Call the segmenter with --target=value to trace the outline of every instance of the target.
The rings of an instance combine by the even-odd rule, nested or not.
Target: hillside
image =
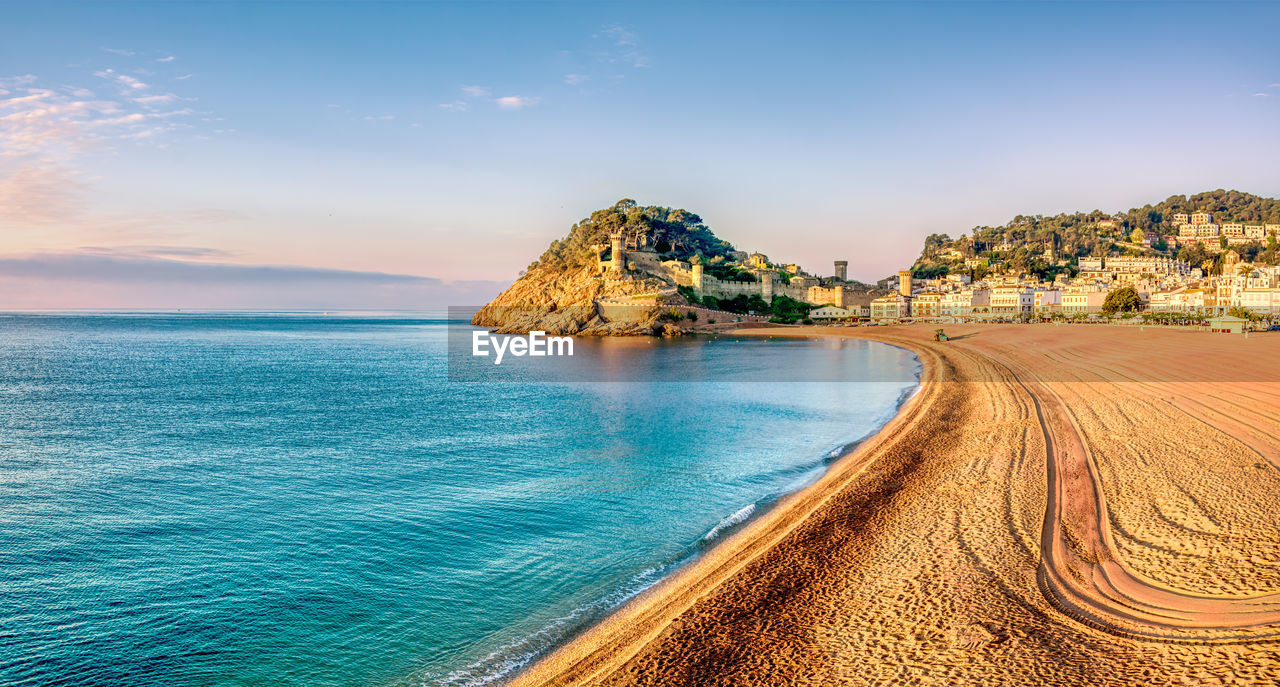
[[[656,307],[652,318],[623,322],[608,322],[597,315],[595,299],[614,299],[674,290],[675,285],[659,279],[642,275],[622,281],[601,279],[597,264],[599,258],[610,258],[610,236],[621,233],[632,237],[643,236],[647,246],[661,260],[722,259],[734,250],[732,245],[716,237],[699,216],[686,210],[655,206],[641,206],[631,199],[624,199],[610,207],[595,211],[588,217],[574,224],[565,238],[553,241],[538,259],[529,265],[512,285],[475,315],[472,323],[506,332],[522,332],[539,329],[558,334],[648,334],[660,329]]]
[[[1280,224],[1280,200],[1234,191],[1216,190],[1189,196],[1172,196],[1161,202],[1110,215],[1099,210],[1047,216],[1018,216],[1002,226],[979,226],[955,239],[946,234],[932,234],[927,237],[921,255],[913,266],[916,276],[926,277],[958,272],[979,276],[990,268],[972,264],[965,266],[965,259],[985,258],[998,269],[1027,271],[1042,277],[1075,270],[1079,257],[1131,254],[1164,254],[1197,265],[1222,259],[1201,246],[1184,246],[1174,250],[1166,238],[1176,236],[1178,231],[1173,221],[1174,213],[1212,212],[1216,223],[1228,222]],[[1259,241],[1233,248],[1245,259],[1277,264],[1280,255],[1273,243]],[[1156,235],[1150,246],[1135,241],[1135,231]]]

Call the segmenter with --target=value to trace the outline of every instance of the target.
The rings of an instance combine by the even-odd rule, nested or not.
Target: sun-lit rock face
[[[502,333],[522,333],[534,330],[542,330],[554,334],[617,335],[649,335],[663,332],[665,326],[658,322],[659,308],[637,305],[627,319],[605,319],[596,306],[597,299],[611,299],[655,292],[667,286],[661,279],[639,278],[628,281],[610,281],[597,275],[594,265],[566,268],[558,265],[540,264],[522,276],[505,291],[479,311],[473,318],[473,324],[492,328]]]

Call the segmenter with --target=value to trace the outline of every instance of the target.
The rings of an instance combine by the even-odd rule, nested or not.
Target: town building
[[[1089,315],[1101,313],[1107,292],[1095,286],[1073,286],[1062,294],[1062,313],[1069,315]]]
[[[896,293],[873,299],[870,304],[870,318],[876,321],[897,320],[911,317],[911,300]]]
[[[809,316],[814,319],[847,319],[857,317],[857,313],[853,310],[831,305],[825,305],[810,311]]]
[[[1043,317],[1049,316],[1055,313],[1062,312],[1061,290],[1054,288],[1036,288],[1033,292],[1033,313],[1038,316]]]
[[[911,316],[914,318],[938,318],[941,314],[940,304],[944,294],[936,291],[927,291],[915,294],[911,300]]]
[[[991,292],[990,315],[994,318],[1018,318],[1032,313],[1034,305],[1034,293],[1030,288],[1019,286],[1004,286],[993,288]]]

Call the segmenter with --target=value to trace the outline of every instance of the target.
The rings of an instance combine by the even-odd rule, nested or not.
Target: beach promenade
[[[1280,334],[1231,335],[1101,326],[998,325],[946,327],[953,340],[934,344],[931,327],[785,329],[785,336],[860,336],[907,347],[926,365],[923,388],[897,418],[814,485],[788,499],[688,568],[519,677],[518,685],[1134,685],[1277,684],[1280,680],[1280,353]],[[770,329],[744,335],[779,336],[784,330]]]

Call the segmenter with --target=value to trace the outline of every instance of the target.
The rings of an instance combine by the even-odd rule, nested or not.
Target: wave
[[[744,522],[752,516],[756,511],[757,507],[755,502],[744,507],[727,517],[723,519],[703,536],[702,541],[709,542],[715,539],[724,531]]]
[[[470,665],[456,670],[441,678],[428,678],[421,684],[445,687],[484,687],[505,682],[520,670],[564,644],[576,634],[621,607],[629,601],[655,585],[678,568],[694,559],[700,551],[726,531],[744,523],[757,513],[759,503],[751,503],[724,518],[697,542],[661,564],[643,570],[614,592],[552,620],[536,632],[502,646]]]
[[[692,558],[686,553],[658,565],[643,570],[613,592],[552,620],[536,632],[499,647],[483,658],[442,678],[426,678],[421,684],[445,687],[483,687],[505,682],[521,669],[565,643],[580,632],[656,584],[678,567]]]

